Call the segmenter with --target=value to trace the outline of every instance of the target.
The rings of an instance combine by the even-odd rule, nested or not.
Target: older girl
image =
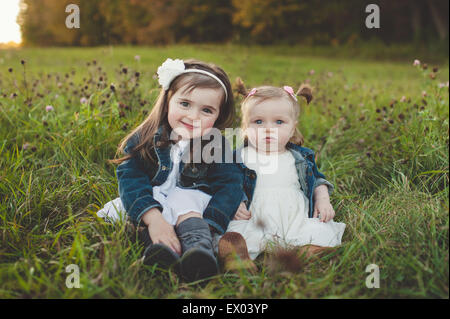
[[[144,253],[144,264],[158,263],[164,267],[173,267],[188,281],[194,281],[214,275],[218,272],[217,262],[214,255],[211,231],[220,234],[224,233],[230,220],[234,215],[242,199],[241,187],[242,179],[237,166],[223,161],[210,161],[203,158],[203,138],[215,129],[223,129],[232,121],[234,113],[233,96],[230,83],[226,74],[220,67],[195,60],[174,60],[168,59],[158,70],[159,83],[163,86],[160,95],[147,119],[125,137],[119,148],[119,152],[123,151],[125,156],[114,161],[120,164],[117,168],[120,199],[115,200],[116,211],[124,209],[132,221],[137,225],[145,225],[148,229],[143,240],[147,247]],[[225,153],[224,148],[228,147],[224,138],[221,138],[218,152]],[[199,163],[194,161],[196,151],[201,153],[202,157]],[[200,149],[195,149],[195,145],[200,145]]]

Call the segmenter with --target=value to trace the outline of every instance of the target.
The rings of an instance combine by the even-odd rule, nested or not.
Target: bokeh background
[[[448,62],[449,2],[445,0],[348,1],[300,0],[0,0],[0,75],[0,298],[420,298],[449,298],[449,75]],[[122,138],[143,121],[151,110],[160,90],[155,73],[159,64],[169,58],[195,58],[220,65],[233,81],[240,76],[249,88],[264,84],[296,87],[305,82],[313,86],[314,98],[308,106],[301,100],[300,130],[305,138],[305,146],[314,150],[319,169],[337,187],[330,199],[337,215],[334,220],[347,223],[342,245],[333,252],[315,260],[306,260],[292,251],[283,250],[258,264],[259,273],[220,274],[201,288],[184,283],[171,273],[139,262],[143,249],[136,241],[136,230],[128,223],[110,224],[95,214],[107,202],[118,197],[116,166],[110,163]],[[380,29],[366,29],[366,6],[374,1],[380,7]],[[80,7],[80,29],[67,29],[65,8],[72,2]],[[366,266],[377,263],[380,270],[380,289],[369,289],[366,285]],[[71,264],[79,266],[81,289],[68,289],[66,267]],[[237,114],[234,125],[238,127],[240,97],[235,93]]]
[[[377,5],[381,8],[381,29],[365,29],[364,22],[367,15],[365,8],[369,3],[359,0],[338,1],[334,0],[312,0],[308,1],[290,0],[144,0],[121,1],[117,0],[75,0],[70,2],[78,5],[81,9],[81,28],[75,31],[62,27],[61,23],[66,18],[65,7],[68,1],[48,0],[22,0],[19,19],[24,45],[48,46],[59,45],[72,46],[115,45],[120,44],[143,45],[186,43],[219,43],[230,42],[268,44],[279,43],[313,45],[353,45],[367,41],[381,42],[386,44],[413,43],[421,46],[448,40],[449,2],[444,0],[417,0],[377,1]]]

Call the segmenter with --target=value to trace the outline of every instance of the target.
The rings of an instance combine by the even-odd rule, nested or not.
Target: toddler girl
[[[242,200],[241,186],[242,178],[238,167],[232,163],[228,164],[222,158],[211,160],[205,156],[203,139],[213,132],[218,132],[220,141],[214,151],[225,155],[226,141],[218,130],[227,127],[232,120],[234,113],[233,97],[229,80],[226,74],[220,67],[195,60],[175,60],[167,59],[158,69],[158,76],[162,89],[157,101],[148,117],[121,142],[118,152],[124,151],[125,156],[112,162],[118,163],[117,172],[120,197],[107,204],[98,215],[114,218],[119,213],[125,211],[135,225],[145,225],[147,228],[142,239],[147,247],[144,252],[144,264],[158,263],[161,267],[174,267],[188,281],[194,281],[214,275],[218,272],[217,262],[214,255],[211,231],[222,235]],[[200,160],[196,160],[196,155],[201,154]]]
[[[317,247],[330,247],[339,245],[346,225],[332,221],[335,214],[329,199],[334,186],[317,170],[313,151],[302,146],[303,138],[297,127],[300,110],[296,95],[290,86],[281,87],[263,86],[251,90],[242,103],[242,128],[245,135],[245,146],[235,152],[244,177],[244,196],[246,200],[241,204],[228,228],[226,233],[219,242],[219,255],[226,260],[232,244],[238,251],[244,247],[238,238],[242,235],[247,245],[249,257],[254,260],[269,244]],[[311,90],[303,85],[298,94],[307,98],[308,104],[312,97]],[[249,258],[245,251],[238,252],[242,259]]]

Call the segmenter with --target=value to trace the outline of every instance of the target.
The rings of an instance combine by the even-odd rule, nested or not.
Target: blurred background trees
[[[449,0],[378,0],[374,2],[380,6],[381,29],[366,29],[365,24],[367,1],[355,0],[339,1],[335,0],[136,0],[23,0],[19,17],[24,45],[55,46],[86,46],[116,44],[149,45],[183,43],[219,43],[228,42],[266,44],[294,44],[327,45],[353,44],[361,41],[374,40],[386,43],[405,43],[448,42],[449,18]],[[80,29],[66,29],[65,22],[67,15],[64,8],[72,2],[80,7]]]

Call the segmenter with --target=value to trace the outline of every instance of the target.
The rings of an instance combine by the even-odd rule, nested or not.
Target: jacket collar
[[[295,163],[296,165],[300,163],[305,162],[305,157],[308,157],[311,153],[312,155],[312,151],[308,149],[292,143],[290,141],[287,145],[287,149],[292,153],[295,159]]]
[[[161,139],[163,131],[163,125],[159,126],[154,136],[153,137],[153,145],[157,147],[155,148],[159,148],[159,144],[161,143],[158,143]]]

